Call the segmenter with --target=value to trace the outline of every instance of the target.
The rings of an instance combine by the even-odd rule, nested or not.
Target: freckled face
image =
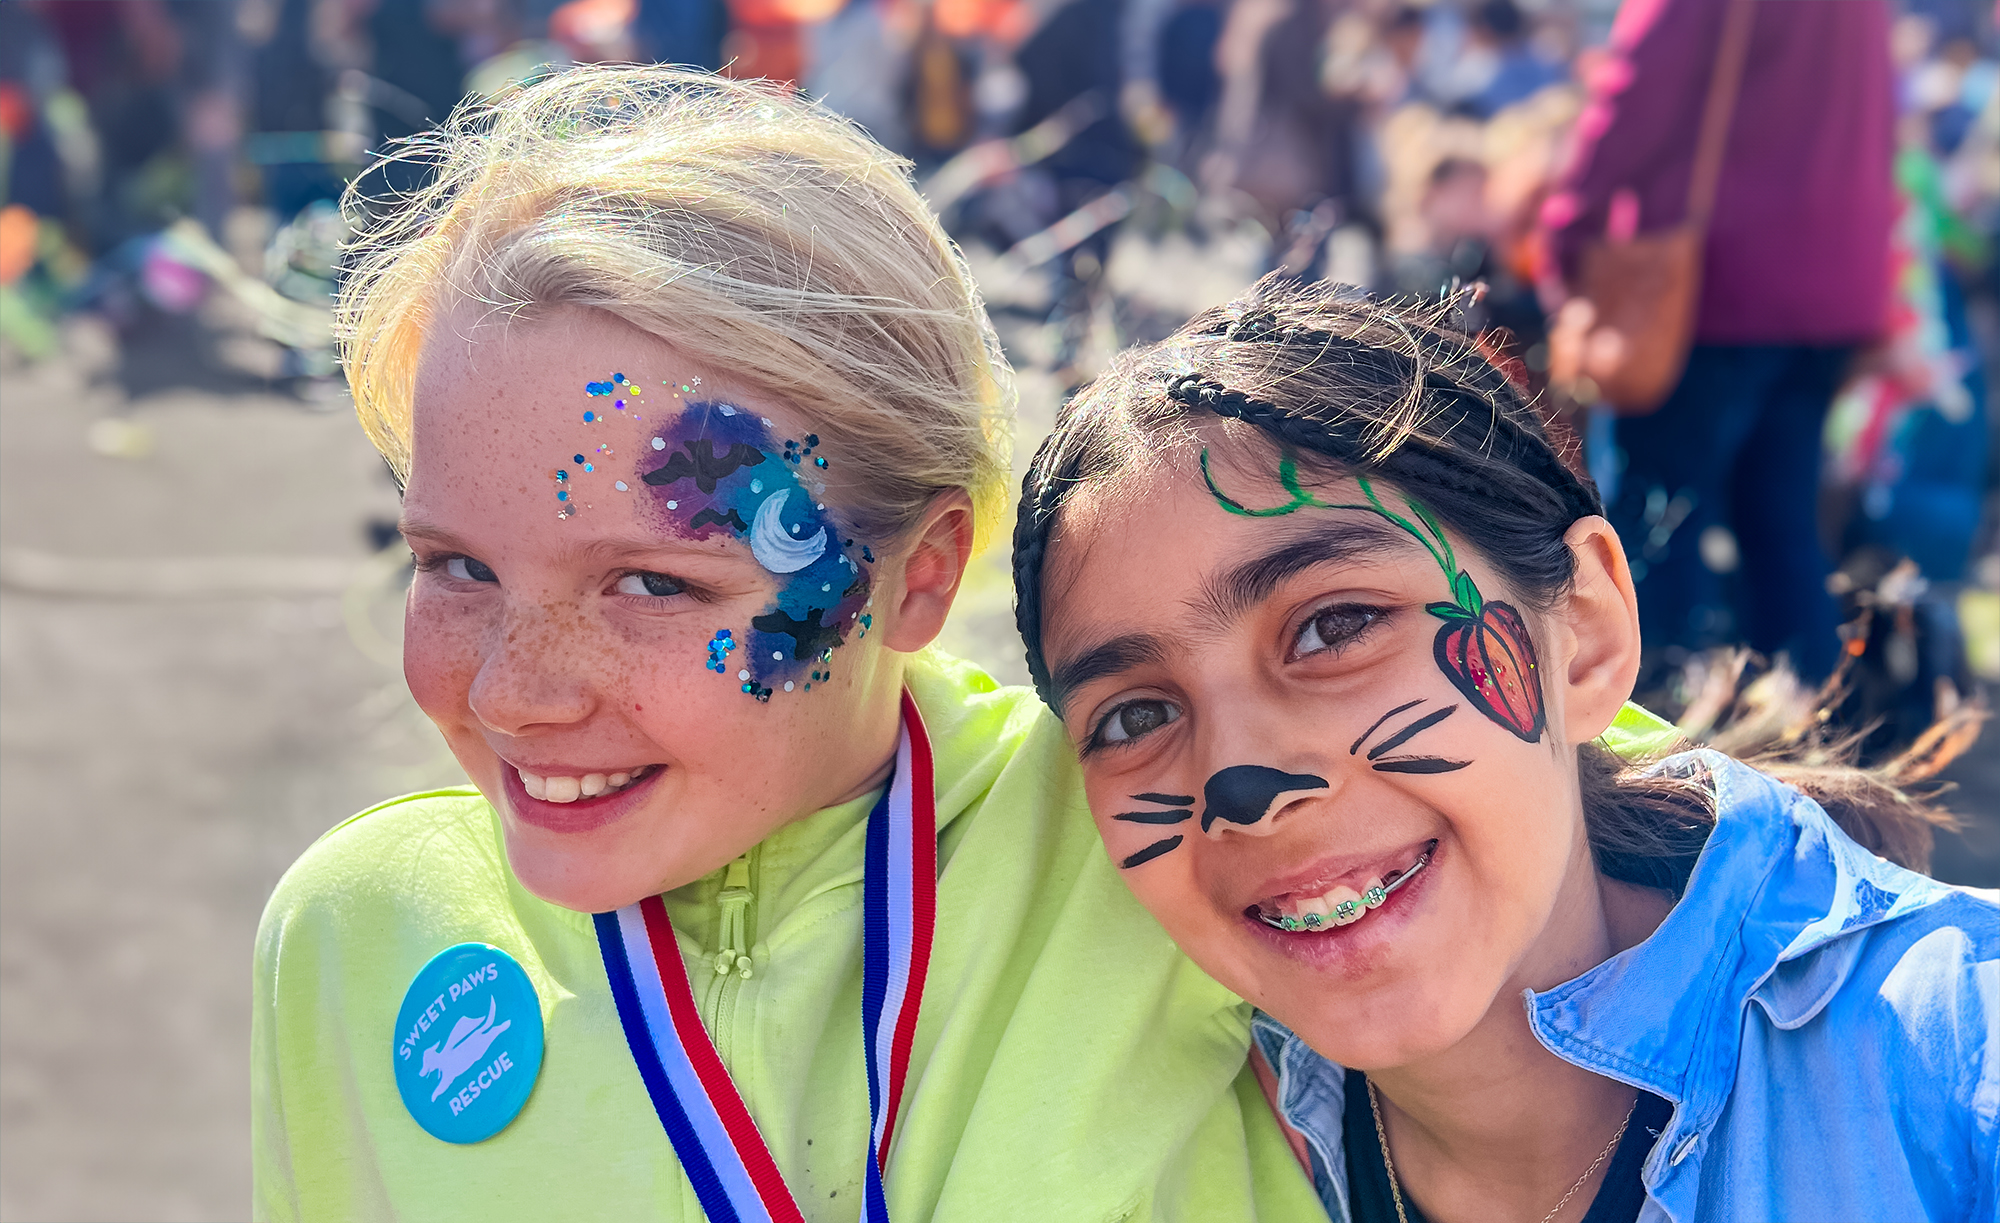
[[[895,739],[897,659],[857,631],[815,635],[813,658],[751,658],[754,651],[795,653],[798,639],[781,632],[810,614],[807,587],[834,586],[833,567],[849,573],[849,583],[825,594],[820,624],[860,613],[874,565],[844,565],[838,488],[798,486],[769,516],[763,550],[783,574],[760,564],[750,533],[729,522],[696,524],[669,500],[728,509],[729,481],[658,483],[676,446],[703,431],[688,403],[727,404],[768,427],[780,456],[758,479],[790,479],[782,442],[811,432],[791,410],[745,392],[668,344],[599,313],[573,310],[503,326],[439,325],[422,357],[415,396],[414,463],[403,507],[407,536],[420,564],[405,615],[405,672],[413,692],[473,781],[501,813],[510,863],[526,887],[545,899],[581,911],[607,911],[718,869],[784,823],[865,789]],[[586,394],[616,372],[643,386],[643,393]],[[822,527],[827,548],[802,563]],[[747,497],[748,468],[731,472]],[[763,681],[746,694],[743,670]],[[673,394],[698,377],[698,393]]]
[[[1579,878],[1590,878],[1571,751],[1563,744],[1558,691],[1530,742],[1500,697],[1482,707],[1467,694],[1493,691],[1440,664],[1439,633],[1458,643],[1470,624],[1452,610],[1454,597],[1485,607],[1464,581],[1455,593],[1430,545],[1376,512],[1354,479],[1311,490],[1319,502],[1362,505],[1360,511],[1307,505],[1274,518],[1227,513],[1190,463],[1167,464],[1109,503],[1085,497],[1068,509],[1051,554],[1045,596],[1046,650],[1066,724],[1081,753],[1091,807],[1110,855],[1136,896],[1201,967],[1342,1063],[1367,1069],[1400,1064],[1456,1044],[1518,980],[1552,970],[1540,942]],[[1216,475],[1255,506],[1284,502],[1269,473],[1219,461]],[[1496,570],[1463,546],[1453,562],[1492,601],[1507,594]],[[1371,908],[1361,896],[1422,860],[1423,866]],[[1388,508],[1422,528],[1388,485],[1373,485]]]

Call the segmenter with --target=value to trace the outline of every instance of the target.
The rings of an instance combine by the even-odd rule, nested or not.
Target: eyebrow
[[[567,554],[589,562],[602,564],[637,563],[674,553],[684,554],[714,555],[686,538],[672,535],[645,538],[615,537],[571,542],[565,550]],[[399,531],[406,540],[420,540],[440,547],[472,553],[477,551],[455,533],[439,525],[420,519],[404,519],[399,524]]]
[[[1196,593],[1186,602],[1193,610],[1219,624],[1232,621],[1270,596],[1284,581],[1317,566],[1351,561],[1386,552],[1403,551],[1408,539],[1396,528],[1381,522],[1349,520],[1317,523],[1307,533],[1205,579]]]
[[[1078,689],[1101,678],[1118,674],[1143,664],[1163,662],[1168,653],[1165,640],[1150,634],[1130,634],[1106,641],[1054,666],[1051,677],[1052,703],[1059,717],[1064,716],[1070,696]]]

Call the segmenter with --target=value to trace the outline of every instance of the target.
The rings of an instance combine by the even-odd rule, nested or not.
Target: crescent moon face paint
[[[872,584],[865,566],[875,561],[872,549],[846,536],[825,503],[827,458],[819,453],[819,436],[780,440],[773,435],[770,421],[722,400],[687,401],[680,413],[658,426],[640,449],[636,484],[650,493],[662,531],[701,541],[721,534],[745,543],[760,566],[778,578],[775,600],[745,628],[719,626],[707,649],[706,668],[732,678],[746,695],[765,702],[776,692],[806,692],[832,678],[832,652],[852,635],[864,636],[873,619],[866,612]]]

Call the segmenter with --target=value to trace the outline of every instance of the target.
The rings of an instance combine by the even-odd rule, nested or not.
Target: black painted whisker
[[[1176,824],[1190,819],[1194,816],[1190,807],[1184,809],[1155,812],[1134,812],[1115,814],[1113,819],[1143,824],[1162,825]]]
[[[1447,718],[1459,708],[1454,704],[1418,719],[1369,751],[1367,758],[1372,761],[1403,744],[1416,735]]]
[[[1439,757],[1425,756],[1393,757],[1375,762],[1371,767],[1377,771],[1411,774],[1436,774],[1450,772],[1466,767],[1472,762],[1450,760]]]
[[[1173,795],[1149,792],[1130,795],[1134,800],[1176,807],[1187,807],[1192,805],[1195,800],[1193,795]]]
[[[1142,865],[1178,847],[1184,839],[1180,834],[1175,836],[1156,842],[1122,860],[1120,869],[1128,869]]]
[[[1392,717],[1422,703],[1425,698],[1418,698],[1390,710],[1383,714],[1380,718],[1358,737],[1350,747],[1350,755],[1356,754],[1360,746],[1382,725]]]

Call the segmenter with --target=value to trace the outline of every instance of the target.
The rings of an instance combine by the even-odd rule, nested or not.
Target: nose
[[[586,719],[595,703],[582,659],[586,652],[581,625],[562,626],[548,608],[530,612],[509,610],[485,652],[468,694],[471,711],[488,730],[515,736],[537,727],[570,724]]]
[[[1284,809],[1330,788],[1327,780],[1316,775],[1290,773],[1260,765],[1237,765],[1224,768],[1210,777],[1204,786],[1203,832],[1212,836],[1231,831],[1256,836],[1270,835],[1276,831],[1277,817]]]

